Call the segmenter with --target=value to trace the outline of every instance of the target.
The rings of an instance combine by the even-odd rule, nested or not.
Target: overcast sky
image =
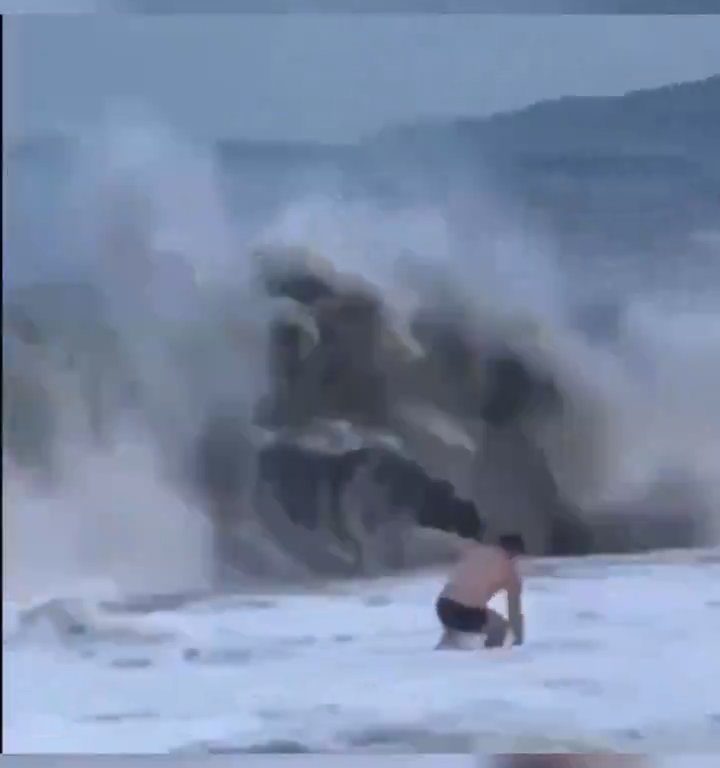
[[[17,16],[4,18],[4,122],[10,137],[72,127],[98,119],[120,99],[147,105],[184,134],[197,139],[232,137],[349,141],[389,123],[431,116],[483,115],[562,95],[613,95],[634,89],[706,77],[720,72],[720,17],[644,16],[293,16],[205,16],[163,17],[133,16]]]

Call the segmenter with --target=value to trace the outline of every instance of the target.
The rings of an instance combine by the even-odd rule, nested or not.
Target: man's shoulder
[[[487,557],[492,560],[504,575],[505,582],[510,586],[520,588],[522,582],[522,578],[518,566],[517,560],[508,554],[502,547],[493,545],[484,545]]]
[[[464,556],[470,558],[492,558],[504,554],[500,548],[490,544],[475,542],[477,541],[469,541],[471,542],[466,542],[461,551]]]
[[[504,549],[498,545],[494,544],[484,543],[479,545],[478,546],[478,554],[483,556],[492,561],[509,567],[514,567],[512,559]]]

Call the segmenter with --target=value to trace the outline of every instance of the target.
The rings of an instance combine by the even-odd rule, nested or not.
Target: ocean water
[[[527,642],[524,647],[472,652],[433,651],[439,632],[432,605],[444,575],[436,570],[383,579],[325,584],[310,590],[253,590],[246,593],[57,599],[26,605],[4,602],[3,690],[5,751],[10,753],[185,754],[269,752],[460,753],[507,751],[604,751],[660,753],[708,753],[720,748],[720,654],[716,653],[720,625],[720,552],[705,551],[525,562]]]
[[[198,510],[179,508],[176,489],[166,487],[154,465],[159,451],[144,425],[130,440],[114,433],[108,456],[87,447],[76,391],[53,393],[63,420],[62,461],[68,476],[49,504],[20,488],[3,511],[8,544],[4,553],[3,654],[4,750],[17,753],[201,754],[262,752],[453,753],[520,751],[712,752],[720,747],[720,652],[720,558],[717,551],[527,563],[527,644],[521,648],[468,654],[433,651],[439,632],[432,607],[443,573],[423,572],[393,578],[221,595],[187,590],[202,580],[208,547]],[[512,222],[498,244],[470,224],[494,218],[497,206],[470,200],[468,216],[425,210],[389,211],[383,206],[301,195],[264,225],[226,212],[210,162],[160,130],[143,125],[111,130],[85,149],[74,170],[71,211],[50,204],[66,196],[47,191],[44,168],[16,205],[26,216],[31,247],[14,246],[13,269],[34,280],[58,272],[88,272],[106,292],[129,349],[128,358],[149,394],[148,415],[164,428],[188,419],[191,385],[165,360],[177,337],[190,329],[210,352],[187,366],[204,369],[207,407],[222,393],[242,389],[251,403],[258,387],[255,347],[237,356],[236,339],[225,341],[218,287],[253,285],[248,248],[257,243],[310,247],[342,273],[367,278],[403,320],[412,311],[412,287],[395,267],[406,252],[450,275],[452,286],[465,287],[485,318],[509,314],[566,332],[564,310],[605,276],[607,293],[629,303],[616,349],[592,349],[577,341],[548,351],[582,393],[590,389],[588,429],[558,461],[566,479],[580,466],[610,493],[632,482],[652,482],[659,469],[693,470],[716,494],[719,462],[717,280],[700,269],[711,309],[699,316],[695,298],[678,310],[649,288],[656,260],[619,274],[615,258],[595,275],[580,252],[581,276],[575,285],[555,262],[553,246]],[[232,298],[244,311],[232,320],[253,329],[255,303]],[[145,220],[148,206],[157,215],[154,228]],[[256,190],[239,178],[250,199]]]

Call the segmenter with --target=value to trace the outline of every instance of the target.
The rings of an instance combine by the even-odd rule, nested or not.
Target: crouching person
[[[444,631],[437,649],[469,649],[475,640],[484,636],[484,647],[489,648],[504,646],[509,630],[513,637],[513,645],[521,645],[524,640],[524,622],[521,602],[522,582],[517,566],[517,560],[525,551],[524,543],[520,535],[508,535],[500,537],[498,547],[475,543],[465,551],[437,599],[436,606],[437,615]],[[487,607],[490,600],[498,593],[503,591],[507,593],[508,619]]]

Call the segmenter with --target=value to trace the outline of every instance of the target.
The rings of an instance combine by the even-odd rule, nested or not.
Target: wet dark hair
[[[501,535],[498,540],[499,546],[510,555],[512,556],[525,554],[526,550],[523,538],[520,534],[514,533]]]

